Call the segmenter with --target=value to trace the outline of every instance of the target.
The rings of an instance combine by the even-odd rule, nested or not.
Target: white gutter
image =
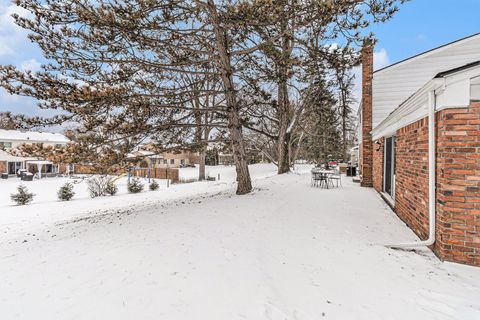
[[[436,231],[435,233],[436,214],[435,205],[436,201],[435,192],[436,179],[435,172],[436,162],[435,139],[435,90],[428,91],[428,158],[429,166],[428,164],[429,172],[429,199],[428,203],[429,213],[429,230],[428,239],[422,241],[409,243],[405,243],[393,245],[389,245],[386,247],[401,249],[423,246],[429,246],[434,244]]]

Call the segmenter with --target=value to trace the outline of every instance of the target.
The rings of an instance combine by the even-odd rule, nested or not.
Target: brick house
[[[441,260],[450,261],[480,266],[480,33],[434,49],[373,72],[373,47],[366,45],[362,54],[362,102],[359,110],[360,120],[359,128],[361,185],[374,188],[399,216],[422,240],[421,245],[428,245]]]

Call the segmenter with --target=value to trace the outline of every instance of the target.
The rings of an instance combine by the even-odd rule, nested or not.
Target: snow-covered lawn
[[[210,320],[257,319],[289,320],[332,319],[480,319],[480,268],[439,262],[429,250],[407,252],[388,249],[383,245],[415,240],[415,235],[403,224],[371,189],[362,188],[345,179],[343,188],[326,190],[311,188],[309,175],[294,174],[275,176],[273,165],[251,166],[256,188],[252,195],[234,196],[233,168],[221,168],[221,181],[183,184],[135,195],[123,194],[108,198],[87,199],[88,195],[68,203],[48,199],[23,207],[14,207],[0,199],[0,319],[206,319]]]

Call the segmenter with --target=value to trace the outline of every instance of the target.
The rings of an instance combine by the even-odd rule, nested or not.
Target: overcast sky
[[[412,0],[402,6],[398,14],[390,21],[384,24],[373,27],[373,31],[379,40],[375,49],[374,60],[374,67],[377,69],[441,45],[475,33],[480,32],[480,0]],[[0,64],[11,64],[34,71],[38,69],[43,61],[40,50],[26,38],[26,32],[15,25],[10,14],[22,11],[7,0],[0,0]],[[0,88],[0,111],[11,111],[15,113],[24,113],[42,115],[48,115],[47,111],[42,111],[37,108],[34,100],[27,98],[8,95],[4,90]],[[359,75],[358,69],[354,72]],[[356,79],[358,84],[361,79]]]

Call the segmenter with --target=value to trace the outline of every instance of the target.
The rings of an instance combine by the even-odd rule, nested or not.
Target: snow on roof
[[[0,140],[9,140],[24,141],[47,142],[51,142],[66,143],[70,141],[68,138],[63,135],[58,133],[42,132],[27,131],[13,130],[0,129]]]
[[[154,158],[163,158],[162,156],[150,151],[144,150],[137,150],[127,154],[127,158],[141,158],[145,157]]]
[[[30,160],[32,161],[27,161],[28,164],[45,165],[43,164],[52,164],[52,162],[45,160]]]
[[[2,150],[0,150],[0,161],[15,162],[21,162],[26,160],[30,158],[21,157],[12,155]]]

